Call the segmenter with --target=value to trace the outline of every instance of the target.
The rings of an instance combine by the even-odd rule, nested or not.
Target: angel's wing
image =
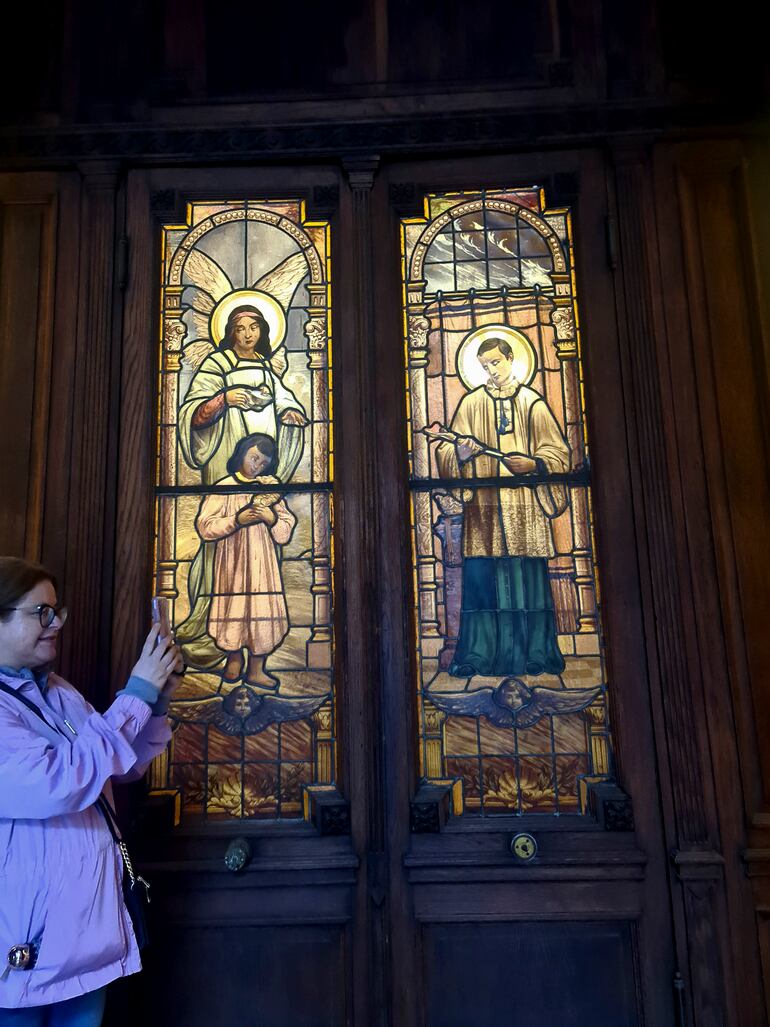
[[[271,357],[269,362],[272,370],[280,379],[288,368],[288,359],[287,350],[285,345],[281,345],[276,350]]]
[[[184,291],[183,298],[183,304],[189,307],[193,310],[207,317],[211,314],[216,305],[214,298],[206,291],[196,286],[187,286]]]
[[[222,710],[223,696],[217,695],[205,699],[189,700],[178,700],[171,703],[169,709],[169,716],[172,720],[202,723],[216,723]]]
[[[225,734],[232,736],[255,733],[249,730],[247,726],[254,715],[245,721],[241,717],[227,711],[223,704],[224,696],[215,696],[201,700],[183,700],[172,703],[169,709],[169,716],[171,720],[211,724]]]
[[[483,688],[474,691],[458,693],[425,692],[425,697],[437,707],[450,715],[457,716],[477,717],[483,716],[496,726],[507,727],[513,726],[514,719],[512,711],[499,705],[495,702],[493,688]]]
[[[601,686],[588,689],[551,689],[543,687],[533,687],[532,692],[532,698],[530,702],[519,710],[516,716],[516,726],[520,728],[527,728],[532,726],[545,715],[562,715],[577,712],[583,709],[596,699],[601,691]]]
[[[281,723],[301,719],[308,717],[317,710],[328,700],[329,696],[325,695],[306,698],[296,698],[276,696],[264,696],[257,710],[246,719],[243,726],[243,733],[250,735],[257,734],[272,723]]]
[[[232,290],[232,286],[227,276],[216,262],[199,250],[192,250],[186,261],[184,271],[191,284],[196,286],[210,295],[215,302],[221,299]]]
[[[302,252],[290,256],[253,284],[253,288],[269,294],[275,298],[287,312],[295,292],[301,281],[308,274],[308,264]]]
[[[182,359],[194,373],[197,371],[204,361],[210,354],[215,352],[215,348],[212,343],[205,339],[201,339],[191,343],[183,349]]]
[[[192,341],[203,340],[210,340],[210,320],[208,315],[192,309],[188,309],[186,313],[186,320],[191,323],[191,332],[190,337]]]

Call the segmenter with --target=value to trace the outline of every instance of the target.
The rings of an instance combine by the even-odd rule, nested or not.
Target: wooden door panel
[[[426,1001],[426,1022],[432,1027],[496,1027],[504,1023],[516,1027],[541,1027],[546,1024],[562,1027],[584,1027],[588,1022],[616,1027],[637,1027],[642,1023],[635,969],[634,923],[622,922],[550,923],[534,920],[507,924],[469,923],[459,925],[433,924],[422,927],[422,943]]]
[[[345,929],[339,926],[246,926],[235,919],[229,922],[182,925],[174,920],[164,928],[154,925],[152,946],[144,960],[145,967],[131,1000],[136,1003],[124,1023],[142,1022],[152,1027],[174,1024],[216,1024],[251,1027],[339,1027],[346,1022],[346,974]],[[121,1012],[116,1001],[109,1012],[113,1023],[121,1023]]]
[[[57,477],[56,466],[49,466],[49,432],[52,396],[52,374],[57,388],[62,386],[62,367],[69,362],[67,350],[54,352],[54,340],[61,342],[60,328],[65,328],[72,340],[71,304],[65,301],[61,289],[68,286],[71,296],[77,280],[66,282],[72,267],[58,266],[60,296],[56,296],[57,252],[63,259],[73,240],[66,237],[74,211],[65,202],[72,199],[66,176],[43,174],[24,176],[7,174],[0,177],[0,405],[0,435],[14,442],[4,450],[2,481],[3,501],[0,513],[0,551],[39,560],[42,555],[47,472]],[[61,396],[54,395],[55,419],[62,416]],[[59,421],[53,438],[66,436]]]

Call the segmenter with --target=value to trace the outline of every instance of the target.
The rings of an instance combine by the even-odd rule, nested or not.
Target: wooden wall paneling
[[[679,500],[678,457],[667,414],[677,397],[670,394],[667,371],[658,351],[666,352],[652,297],[659,282],[655,267],[655,218],[646,152],[629,150],[615,153],[615,173],[620,249],[620,326],[624,368],[624,387],[632,426],[632,462],[638,470],[636,513],[638,520],[638,539],[645,590],[649,661],[655,685],[659,751],[671,774],[664,784],[673,819],[670,846],[680,888],[674,888],[674,900],[684,912],[689,966],[683,969],[690,991],[691,1013],[696,1025],[737,1023],[728,929],[725,920],[723,861],[714,813],[715,801],[708,748],[702,673],[692,608],[692,588]]]
[[[511,925],[480,923],[426,925],[423,929],[428,1018],[426,1023],[443,1027],[467,1027],[471,1024],[515,1023],[517,1027],[541,1027],[545,1024],[561,1027],[584,1027],[589,1023],[626,1027],[638,1027],[641,1023],[638,996],[633,986],[634,936],[633,925],[616,921],[588,924],[542,922],[540,918]],[[552,973],[543,973],[543,967],[551,967]]]
[[[174,920],[163,927],[145,960],[147,969],[135,983],[141,998],[126,1020],[112,1019],[116,1027],[129,1027],[139,1021],[148,1027],[166,1027],[171,1024],[213,1024],[253,1027],[339,1027],[345,1022],[345,979],[348,962],[345,927],[340,925],[290,925],[269,927],[237,921],[186,925]],[[176,967],[205,966],[203,972],[178,974]],[[112,1002],[109,1015],[120,1018],[122,1010]],[[168,953],[173,953],[173,967],[169,976]]]
[[[114,331],[115,295],[116,208],[119,170],[115,164],[96,162],[82,166],[83,200],[81,211],[81,244],[79,254],[78,328],[75,355],[75,393],[67,543],[67,580],[70,605],[79,628],[63,635],[61,662],[64,675],[76,681],[87,696],[100,704],[108,698],[109,638],[113,554],[112,550],[113,530],[110,519],[115,497],[114,482],[117,466],[115,425],[118,412],[114,378],[119,340]]]
[[[3,502],[0,511],[0,552],[39,560],[41,553],[46,473],[53,334],[56,313],[54,300],[58,202],[57,175],[7,175],[0,177],[0,391],[0,434],[5,441],[2,458],[2,482]]]
[[[764,872],[766,770],[761,765],[768,709],[762,698],[766,672],[768,599],[762,579],[769,572],[767,547],[757,541],[765,535],[768,512],[766,441],[766,377],[763,367],[761,317],[756,289],[759,267],[754,257],[760,250],[753,226],[762,204],[749,205],[747,168],[741,144],[726,143],[715,146],[661,147],[657,157],[657,201],[669,230],[661,235],[661,253],[667,288],[664,292],[672,371],[679,397],[675,409],[680,450],[688,455],[681,468],[704,685],[704,704],[715,784],[714,815],[718,822],[725,864],[726,899],[734,950],[740,1022],[760,1022],[761,992],[754,911],[740,856],[749,832],[749,864],[757,853],[757,866],[749,869],[759,886]],[[752,609],[744,617],[746,599]]]
[[[16,443],[5,448],[2,467],[4,528],[0,549],[43,561],[58,576],[63,599],[67,600],[66,563],[70,453],[73,418],[73,382],[77,317],[79,209],[80,185],[77,173],[50,173],[0,175],[4,251],[0,268],[3,348],[1,388],[8,389],[0,407],[10,423],[2,425],[4,437]]]
[[[58,174],[58,185],[55,300],[53,326],[53,349],[47,443],[46,482],[44,498],[44,519],[40,553],[42,562],[58,575],[64,602],[71,601],[66,578],[73,429],[76,414],[74,392],[76,360],[80,263],[78,258],[81,234],[81,183],[79,174],[72,172]],[[72,623],[67,631],[79,630]]]
[[[704,424],[708,425],[705,441],[723,616],[741,735],[741,751],[750,761],[753,748],[759,761],[759,777],[746,765],[751,818],[770,813],[770,638],[767,629],[767,577],[770,565],[765,538],[770,505],[770,468],[767,376],[761,314],[757,292],[753,234],[744,158],[739,145],[711,153],[707,169],[697,162],[698,150],[682,161],[679,171],[689,295],[691,299],[696,370]],[[756,205],[760,208],[764,198],[757,196]]]

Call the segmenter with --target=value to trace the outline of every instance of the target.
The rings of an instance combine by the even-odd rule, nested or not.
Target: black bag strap
[[[115,844],[120,847],[123,841],[118,827],[116,814],[111,805],[103,794],[94,804],[102,814]],[[36,704],[13,688],[0,681],[0,690],[12,696],[40,718],[48,727],[56,731],[61,735],[68,738],[56,724],[50,723],[41,710]]]

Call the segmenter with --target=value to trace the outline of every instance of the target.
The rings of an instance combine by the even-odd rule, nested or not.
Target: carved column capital
[[[430,320],[422,313],[409,314],[408,321],[408,337],[409,361],[411,366],[426,366],[428,357],[428,335],[431,325]]]
[[[372,154],[360,156],[343,158],[343,164],[351,189],[355,192],[370,191],[373,185],[374,179],[380,160],[379,155]]]

